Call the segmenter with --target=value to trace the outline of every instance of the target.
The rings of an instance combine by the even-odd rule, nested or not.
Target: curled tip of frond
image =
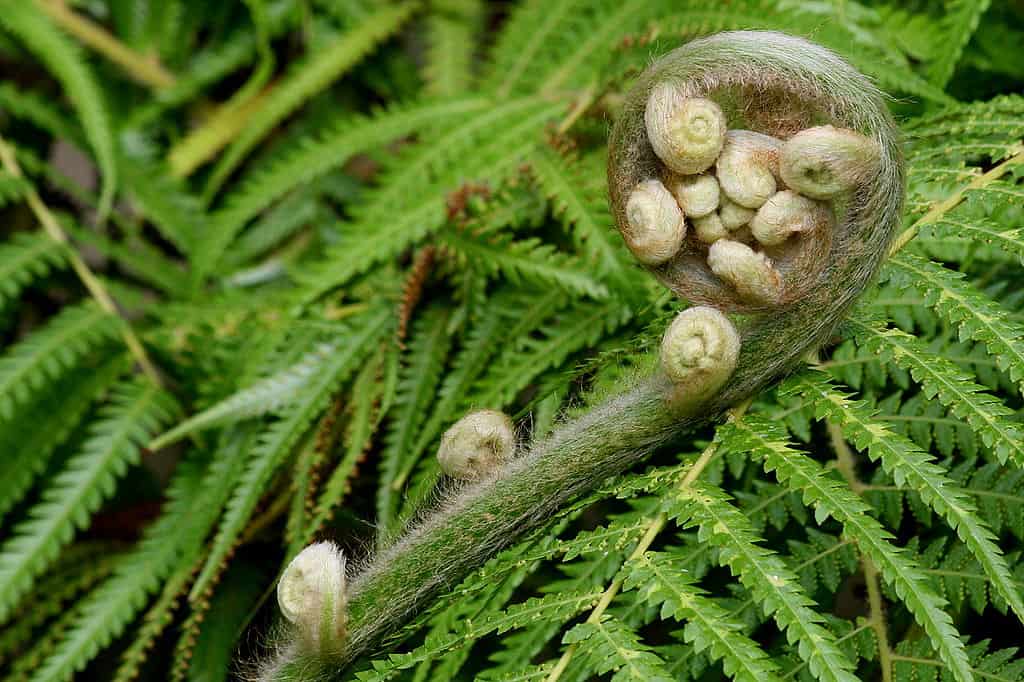
[[[702,175],[676,177],[670,185],[670,189],[677,201],[685,216],[691,218],[699,218],[709,215],[719,207],[720,191],[718,182],[713,175],[701,174]]]
[[[767,305],[777,303],[782,296],[782,282],[781,277],[769,258],[762,253],[755,252],[752,248],[742,243],[724,239],[713,243],[709,249],[707,262],[713,273],[734,288],[741,298],[752,303]]]
[[[741,343],[740,337],[734,325],[723,312],[708,306],[699,306],[680,312],[667,330],[663,338],[660,350],[660,362],[662,369],[674,386],[672,401],[677,408],[700,400],[717,391],[727,381],[734,371],[738,357]]]
[[[802,39],[773,32],[736,31],[695,40],[653,62],[628,94],[612,133],[609,148],[609,190],[617,226],[638,258],[659,280],[682,298],[730,312],[787,312],[821,298],[817,308],[831,301],[849,301],[844,291],[859,291],[874,271],[900,217],[903,173],[896,128],[881,93],[853,67],[826,49]],[[634,249],[636,226],[628,204],[640,188],[657,181],[665,182],[691,231],[684,228],[680,246],[660,249],[652,259]],[[827,277],[844,270],[850,274],[828,283]],[[722,239],[735,243],[709,252]]]
[[[728,230],[733,231],[748,224],[755,215],[755,210],[740,205],[730,200],[726,197],[723,197],[718,213],[724,227]]]
[[[279,606],[285,619],[294,626],[298,635],[297,645],[304,653],[318,655],[334,655],[340,653],[346,638],[347,615],[346,574],[346,560],[342,551],[333,542],[321,542],[306,547],[289,564],[278,583],[277,592]]]
[[[860,184],[870,179],[877,171],[880,158],[879,146],[875,141],[852,130],[823,125],[802,130],[785,142],[780,152],[779,169],[782,178],[786,185],[804,195],[817,199],[829,199],[841,194],[850,192]]]
[[[808,198],[790,190],[784,190],[775,194],[758,210],[749,223],[753,237],[761,244],[767,246],[775,246],[783,243],[793,236],[831,228],[832,218],[832,211],[826,204]]]
[[[514,428],[510,418],[502,412],[493,410],[480,410],[466,415],[446,431],[442,438],[437,454],[438,463],[445,474],[454,478],[468,480],[478,479],[495,470],[514,456],[516,444]]]
[[[659,180],[648,180],[637,185],[630,195],[626,206],[627,226],[625,237],[628,246],[638,260],[649,265],[656,265],[673,257],[679,249],[685,234],[685,224],[683,215],[673,196]]]
[[[782,144],[780,140],[770,136],[747,130],[729,130],[726,136],[725,144],[716,164],[718,180],[725,195],[732,201],[746,208],[757,209],[767,201],[775,192],[777,187],[776,178],[778,174],[779,150]]]
[[[700,173],[713,165],[722,147],[726,129],[726,119],[720,107],[710,99],[685,96],[675,83],[666,81],[655,86],[649,95],[645,117],[648,137],[655,152],[669,169],[677,173],[687,174]]]

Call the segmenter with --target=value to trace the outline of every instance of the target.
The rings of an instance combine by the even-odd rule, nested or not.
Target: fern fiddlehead
[[[896,131],[882,96],[862,75],[833,53],[801,39],[770,32],[730,32],[691,42],[652,63],[629,93],[610,137],[608,179],[613,214],[626,242],[639,261],[667,287],[698,306],[681,312],[664,335],[659,368],[646,380],[556,428],[551,435],[521,449],[522,453],[464,483],[442,506],[364,564],[348,579],[346,630],[330,655],[293,643],[267,673],[278,679],[298,679],[335,672],[375,646],[433,598],[529,529],[539,526],[567,501],[764,388],[824,341],[874,274],[890,243],[903,206],[903,172]]]

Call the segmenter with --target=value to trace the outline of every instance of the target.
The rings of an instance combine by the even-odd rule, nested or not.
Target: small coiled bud
[[[785,190],[775,194],[759,209],[749,224],[753,237],[760,243],[766,246],[773,246],[781,244],[795,234],[809,233],[830,227],[832,211],[822,203],[798,194],[790,190]]]
[[[699,306],[682,311],[677,315],[663,337],[660,349],[660,362],[662,369],[675,388],[671,397],[674,407],[678,408],[697,401],[715,392],[729,379],[735,368],[741,344],[740,336],[732,323],[724,313],[709,306]]]
[[[709,99],[684,96],[672,81],[664,81],[654,86],[648,97],[644,118],[648,139],[655,153],[670,170],[684,175],[700,173],[713,165],[721,150],[726,131],[726,119],[720,107]]]
[[[513,457],[516,443],[513,425],[509,417],[502,412],[493,410],[480,410],[466,415],[446,431],[437,452],[437,458],[442,471],[450,477],[466,480],[478,479],[493,471]]]
[[[774,268],[770,259],[762,253],[756,252],[747,245],[732,240],[718,240],[709,249],[707,263],[714,274],[732,286],[740,297],[751,303],[762,305],[774,305],[780,301],[782,293],[782,281],[779,272]]]
[[[626,206],[627,229],[624,234],[627,245],[640,262],[650,265],[656,265],[671,259],[679,250],[685,235],[686,228],[683,214],[672,195],[659,180],[651,179],[640,183],[631,193]]]
[[[306,547],[293,559],[284,572],[277,586],[278,603],[283,615],[298,631],[300,645],[306,652],[321,655],[335,655],[340,653],[346,637],[347,615],[346,574],[346,561],[343,553],[333,542],[321,542]]]
[[[736,230],[741,227],[748,224],[756,213],[754,209],[747,208],[732,201],[726,197],[722,197],[721,204],[718,213],[723,225],[727,230],[732,231]]]
[[[726,135],[725,143],[716,164],[717,176],[721,189],[730,200],[746,208],[756,209],[765,203],[776,191],[777,185],[779,150],[783,142],[773,137],[748,130],[731,130]]]
[[[784,143],[780,152],[779,171],[785,184],[800,193],[816,199],[829,199],[852,190],[858,185],[871,179],[877,171],[880,161],[880,149],[875,141],[852,130],[825,125],[806,129],[798,133]]]
[[[693,219],[694,233],[702,243],[711,244],[728,236],[729,232],[724,225],[718,213],[713,212],[703,217]]]
[[[718,183],[714,176],[702,174],[694,176],[684,176],[673,181],[670,185],[670,189],[682,210],[685,217],[692,218],[699,218],[709,215],[719,207],[720,191]]]

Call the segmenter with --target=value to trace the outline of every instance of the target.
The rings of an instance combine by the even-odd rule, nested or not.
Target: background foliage
[[[0,206],[3,216],[0,250],[0,524],[0,667],[8,680],[129,679],[224,680],[260,657],[275,618],[273,584],[283,564],[313,538],[335,539],[355,558],[388,540],[429,497],[438,472],[432,456],[441,432],[471,407],[505,409],[518,417],[524,436],[541,433],[643,370],[666,322],[680,306],[639,270],[613,230],[604,190],[604,138],[624,88],[650,58],[698,34],[760,26],[804,35],[839,51],[888,91],[906,134],[910,185],[906,230],[878,285],[815,365],[643,469],[613,481],[483,567],[353,674],[361,680],[534,680],[1023,679],[1024,428],[1019,420],[1024,377],[1024,144],[1024,6],[1009,1],[531,0],[513,6],[469,0],[244,0],[0,0]],[[701,452],[713,462],[694,482],[685,473]]]

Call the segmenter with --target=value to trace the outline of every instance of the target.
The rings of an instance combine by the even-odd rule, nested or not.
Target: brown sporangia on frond
[[[418,251],[404,283],[398,311],[398,322],[396,334],[396,340],[400,348],[405,349],[404,342],[408,333],[408,326],[416,307],[421,299],[424,286],[432,270],[436,255],[436,247],[428,245]]]

